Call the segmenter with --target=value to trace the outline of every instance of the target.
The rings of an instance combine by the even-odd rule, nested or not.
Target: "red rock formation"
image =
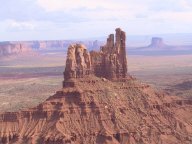
[[[93,65],[93,67],[96,76],[104,77],[108,79],[126,78],[127,76],[127,69],[126,50],[126,34],[119,28],[117,28],[115,37],[115,39],[113,34],[110,34],[107,40],[107,42],[105,46],[101,47],[101,51],[97,53],[95,52],[91,52],[91,57]]]
[[[78,44],[74,44],[76,45],[70,45],[68,49],[66,64],[64,75],[65,80],[67,80],[73,78],[81,78],[85,76],[85,75],[89,75],[91,72],[91,64],[90,55],[87,51],[85,47],[85,46]]]
[[[21,54],[25,52],[32,51],[38,52],[36,51],[39,50],[43,49],[47,50],[59,50],[66,51],[70,44],[75,43],[83,43],[87,48],[92,49],[97,49],[104,43],[101,41],[83,41],[67,40],[47,40],[45,41],[16,41],[0,42],[0,58],[5,56]]]
[[[25,44],[20,43],[14,44],[7,42],[3,43],[0,43],[0,57],[5,56],[7,56],[17,54],[23,53],[27,52],[32,50],[24,45]]]
[[[71,45],[68,50],[68,53],[64,75],[65,80],[67,80],[71,78],[81,78],[90,74],[93,74],[97,76],[102,77],[109,79],[113,79],[126,78],[127,76],[127,70],[126,49],[126,37],[125,32],[124,32],[119,28],[117,29],[116,30],[116,39],[114,42],[114,35],[112,34],[109,35],[106,45],[101,47],[101,51],[97,52],[93,51],[89,54],[86,49],[85,46],[77,44],[75,45]]]
[[[91,144],[95,143],[100,144],[151,144],[171,144],[175,143],[188,144],[192,143],[192,104],[191,100],[185,100],[175,97],[167,96],[152,89],[149,85],[143,84],[135,79],[130,78],[126,78],[124,62],[126,57],[124,54],[125,49],[123,41],[125,37],[123,32],[117,29],[116,42],[113,44],[113,35],[110,35],[107,44],[103,47],[103,51],[99,52],[92,52],[97,59],[90,63],[90,57],[84,46],[77,44],[69,46],[67,62],[64,74],[65,77],[63,89],[58,92],[36,107],[18,112],[13,113],[9,112],[0,114],[0,143],[5,144],[64,144],[68,143],[75,144]],[[85,73],[98,63],[98,70],[102,65],[109,66],[110,70],[114,68],[119,68],[120,72],[111,72],[110,78],[119,77],[118,81],[113,81],[94,76],[95,70],[93,74]],[[100,74],[107,77],[109,70]],[[109,60],[115,60],[113,64],[110,65]],[[120,68],[115,65],[118,60]],[[104,56],[109,56],[106,60]],[[111,52],[107,54],[110,50]]]
[[[150,87],[135,80],[129,79],[123,82],[115,82],[92,76],[88,76],[83,78],[73,79],[75,85],[70,87],[66,87],[54,95],[38,106],[34,108],[13,113],[5,113],[0,115],[0,143],[6,144],[8,143],[21,144],[19,143],[32,144],[40,143],[43,144],[50,144],[79,143],[88,144],[92,143],[107,144],[115,143],[116,144],[139,143],[149,144],[150,143],[164,143],[168,144],[177,143],[188,144],[192,142],[192,118],[191,120],[192,103],[175,97],[170,97],[156,92]]]

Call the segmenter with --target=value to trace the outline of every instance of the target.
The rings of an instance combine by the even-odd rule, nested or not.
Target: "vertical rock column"
[[[89,75],[91,72],[91,61],[89,51],[88,53],[84,45],[79,44],[69,45],[67,56],[66,65],[64,73],[64,77],[65,81],[72,78],[81,78],[85,76],[85,75]]]
[[[127,66],[126,51],[126,33],[119,28],[117,28],[116,31],[116,43],[115,41],[116,50],[118,57],[117,73],[117,77],[123,78],[127,77]]]
[[[116,29],[115,40],[114,38],[114,34],[110,34],[108,38],[107,37],[107,42],[105,46],[101,47],[101,52],[103,53],[103,57],[104,61],[103,60],[104,65],[103,70],[105,71],[105,75],[103,77],[110,79],[126,78],[127,76],[127,67],[126,50],[126,35],[124,31],[123,31],[119,28]]]
[[[126,78],[127,76],[127,70],[126,49],[126,35],[124,31],[117,27],[115,37],[114,34],[110,34],[108,38],[107,39],[106,45],[102,46],[100,51],[99,52],[95,52],[93,51],[89,53],[86,49],[85,46],[78,44],[70,45],[68,49],[66,64],[64,75],[64,77],[65,81],[64,82],[68,80],[72,78],[82,78],[87,75],[92,74],[93,74],[99,77],[103,77],[111,80],[114,79]]]

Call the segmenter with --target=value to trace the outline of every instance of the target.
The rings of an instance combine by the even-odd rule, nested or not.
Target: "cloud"
[[[146,13],[146,7],[147,6],[136,3],[132,0],[128,0],[133,2],[134,3],[130,2],[129,3],[125,0],[118,0],[120,1],[114,0],[104,0],[106,1],[100,0],[95,1],[89,0],[72,0],[68,1],[64,0],[56,0],[58,1],[52,0],[37,0],[37,5],[46,11],[47,14],[52,14],[54,13],[61,16],[65,15],[71,18],[71,19],[67,19],[70,21],[73,17],[74,18],[80,21],[111,21],[133,19],[138,17],[136,16]]]
[[[164,19],[163,15],[167,13],[168,15],[179,16],[177,19],[179,21],[184,19],[178,15],[180,15],[184,16],[185,14],[187,15],[191,15],[188,13],[192,12],[192,1],[186,0],[176,0],[178,1],[172,0],[142,0],[144,1],[138,0],[104,0],[106,1],[100,0],[95,1],[87,0],[72,0],[68,1],[64,0],[37,0],[37,5],[42,8],[48,13],[57,13],[63,14],[79,19],[83,19],[87,21],[89,20],[92,21],[97,21],[110,20],[108,21],[117,20],[129,20],[144,19],[144,17],[147,21],[149,17],[153,18],[155,14],[157,19],[158,15],[160,20],[160,17]]]
[[[159,13],[151,15],[151,20],[155,20],[160,19],[158,20],[173,22],[171,23],[176,24],[175,22],[184,23],[188,23],[186,22],[191,23],[192,23],[192,19],[190,19],[192,16],[192,12],[173,12],[175,13],[171,12],[162,12],[160,13]]]
[[[142,11],[152,10],[153,11],[162,11],[160,10],[166,11],[164,10],[173,11],[191,11],[192,5],[192,1],[188,0],[176,0],[178,1],[172,0],[125,0],[104,0],[106,1],[100,0],[95,1],[91,0],[69,0],[71,1],[63,0],[37,0],[37,4],[45,10],[49,12],[58,11],[70,11],[75,10],[81,8],[89,10],[94,10],[100,8],[106,9],[109,10],[126,10],[132,13],[132,11],[136,12],[137,11],[141,12]]]
[[[69,0],[71,1],[63,0],[56,0],[58,1],[52,0],[37,0],[37,4],[43,8],[47,11],[68,11],[77,9],[82,8],[89,9],[91,10],[99,8],[112,9],[116,8],[120,6],[120,4],[119,4],[113,0],[104,0],[106,1],[100,0],[95,1],[91,0]]]
[[[5,2],[4,0],[0,6],[0,20],[10,19],[23,20],[29,19],[30,17],[34,15],[38,8],[35,6],[33,1],[31,0],[16,0],[18,1],[12,0],[5,0]]]
[[[8,26],[8,29],[11,31],[19,31],[23,30],[21,31],[26,30],[34,30],[36,28],[36,24],[34,22],[30,21],[21,21],[23,22],[19,21],[11,20],[7,20],[6,22]]]
[[[189,27],[192,23],[192,0],[99,0],[95,1],[91,0],[16,0],[5,0],[1,6],[0,4],[0,33],[2,33],[8,37],[15,32],[15,38],[19,34],[25,38],[26,34],[33,39],[34,38],[39,38],[43,39],[43,37],[51,39],[51,38],[55,39],[85,37],[94,37],[104,35],[112,31],[116,27],[121,27],[126,30],[130,34],[144,34],[163,33],[192,32],[192,31]]]
[[[149,9],[157,12],[160,11],[170,11],[175,12],[190,11],[192,10],[192,1],[186,0],[176,0],[178,1],[172,0],[166,0],[166,2],[164,2],[161,0],[155,0],[154,2],[150,3],[149,4]]]

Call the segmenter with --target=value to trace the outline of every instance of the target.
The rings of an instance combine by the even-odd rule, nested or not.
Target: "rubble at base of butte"
[[[79,44],[69,46],[64,75],[63,89],[58,92],[36,107],[16,112],[8,112],[0,114],[0,143],[3,144],[173,144],[177,143],[182,144],[192,144],[192,101],[172,96],[168,96],[161,92],[158,92],[148,85],[140,82],[127,74],[127,66],[125,50],[125,33],[119,29],[116,29],[116,36],[110,35],[105,46],[102,47],[100,52],[88,52],[84,46]]]

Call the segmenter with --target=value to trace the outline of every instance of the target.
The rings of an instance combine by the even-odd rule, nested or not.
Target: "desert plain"
[[[62,89],[63,73],[65,65],[66,53],[64,52],[58,52],[54,53],[33,53],[25,55],[10,56],[1,58],[0,63],[0,112],[11,111],[17,111],[21,109],[29,108],[33,107],[46,100],[50,96],[54,94],[57,90]],[[175,95],[181,97],[188,98],[192,99],[192,55],[158,56],[128,55],[128,72],[133,76],[142,82],[150,84],[153,87],[159,90],[163,91],[169,95]]]

